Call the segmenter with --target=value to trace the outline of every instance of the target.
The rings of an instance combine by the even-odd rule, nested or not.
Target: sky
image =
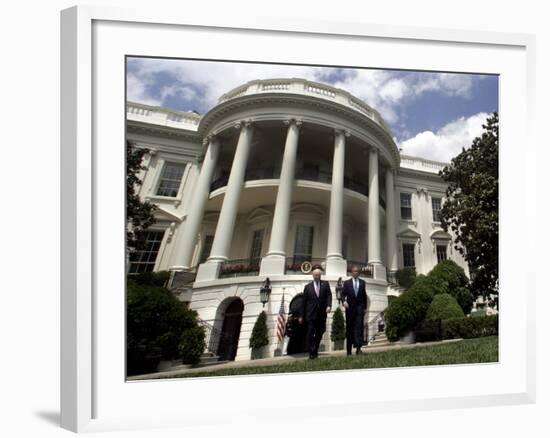
[[[282,78],[302,78],[328,84],[346,90],[379,111],[391,129],[394,139],[402,154],[448,162],[464,148],[468,148],[475,137],[481,134],[483,124],[492,111],[498,111],[498,76],[451,73],[290,65],[148,58],[127,58],[127,97],[129,101],[158,106],[180,111],[196,111],[202,115],[214,107],[221,95],[238,86],[255,79]]]

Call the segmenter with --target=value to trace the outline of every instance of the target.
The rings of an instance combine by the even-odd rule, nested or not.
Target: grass
[[[482,338],[470,339],[436,345],[369,353],[358,356],[350,356],[326,357],[315,360],[300,360],[281,364],[261,366],[251,366],[236,368],[228,368],[219,370],[188,373],[173,375],[167,378],[177,378],[223,376],[301,372],[375,368],[406,367],[417,366],[498,362],[498,336],[491,336]]]

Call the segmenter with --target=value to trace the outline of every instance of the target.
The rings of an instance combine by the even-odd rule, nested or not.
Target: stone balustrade
[[[239,97],[265,93],[283,93],[309,95],[322,98],[327,100],[341,104],[361,113],[379,125],[391,135],[390,128],[384,121],[378,112],[363,101],[342,89],[319,83],[302,79],[294,78],[287,79],[281,78],[282,79],[254,80],[249,82],[236,88],[221,96],[218,102],[220,104]]]
[[[136,103],[127,102],[127,119],[133,121],[140,121],[158,125],[169,126],[184,129],[196,130],[201,119],[200,115],[193,112],[183,112],[173,111],[163,108]]]

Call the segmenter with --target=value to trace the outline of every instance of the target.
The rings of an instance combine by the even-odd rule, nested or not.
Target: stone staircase
[[[367,347],[382,347],[395,345],[395,343],[392,343],[388,340],[384,331],[377,333],[372,340],[368,343]]]

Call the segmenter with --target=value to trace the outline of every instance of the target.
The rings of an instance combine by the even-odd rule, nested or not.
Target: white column
[[[276,201],[268,253],[262,260],[260,268],[260,276],[283,275],[285,270],[286,246],[288,233],[291,203],[294,180],[296,159],[301,121],[291,120],[286,122],[289,126],[287,132],[281,170],[279,186]]]
[[[332,181],[329,216],[328,239],[327,248],[326,275],[338,275],[345,276],[347,270],[346,262],[343,258],[342,251],[343,225],[344,180],[345,153],[346,137],[350,134],[340,130],[335,130],[335,136],[333,158]]]
[[[386,232],[387,254],[387,267],[390,272],[395,272],[398,268],[397,254],[396,221],[396,208],[395,199],[394,176],[394,170],[390,168],[386,168]]]
[[[377,267],[382,265],[381,258],[380,243],[379,194],[378,152],[376,148],[372,147],[369,154],[369,186],[368,209],[368,263],[375,265],[374,268],[374,279],[382,279],[385,275],[385,269],[380,269]]]
[[[201,224],[204,214],[205,206],[209,196],[211,183],[214,170],[216,166],[219,154],[219,141],[214,135],[207,138],[209,143],[206,151],[199,176],[193,191],[192,202],[189,209],[185,224],[180,224],[181,231],[178,234],[177,245],[175,249],[175,254],[173,258],[173,265],[169,270],[187,270],[191,268],[192,258]]]
[[[253,125],[249,122],[236,124],[236,128],[240,129],[240,133],[224,198],[215,233],[210,256],[207,261],[199,266],[196,279],[197,282],[218,279],[221,264],[228,259],[229,251],[237,215],[240,196],[244,181],[245,174],[253,133]]]

